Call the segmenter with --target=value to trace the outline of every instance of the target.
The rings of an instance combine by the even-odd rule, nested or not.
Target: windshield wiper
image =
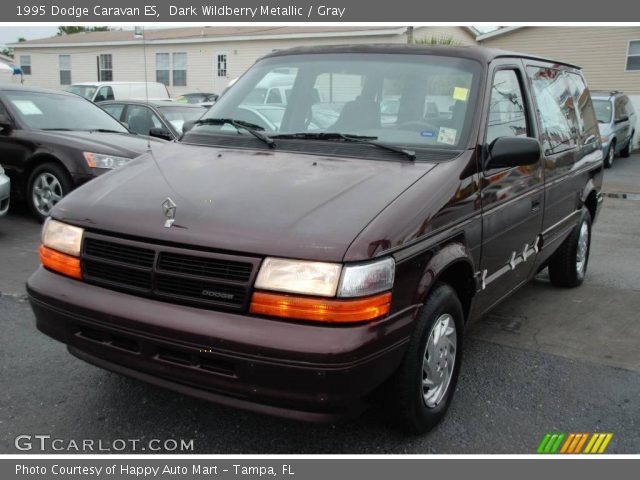
[[[311,132],[303,132],[305,133],[281,134],[272,136],[272,138],[289,139],[298,139],[321,140],[335,141],[336,140],[348,142],[359,143],[370,145],[393,152],[398,153],[403,155],[413,162],[416,158],[416,154],[414,151],[391,145],[384,143],[377,142],[378,137],[372,136],[365,136],[332,132],[319,132],[315,133]]]
[[[43,128],[40,130],[49,131],[74,131],[74,129],[66,128]]]
[[[126,132],[114,130],[112,129],[105,129],[100,128],[96,129],[92,129],[86,130],[90,132],[109,133],[126,133]]]
[[[234,126],[239,131],[243,129],[247,131],[252,135],[267,144],[271,148],[275,148],[275,143],[273,139],[257,130],[264,130],[264,128],[258,125],[240,120],[237,120],[229,118],[206,118],[195,121],[194,125],[223,125],[228,124]]]

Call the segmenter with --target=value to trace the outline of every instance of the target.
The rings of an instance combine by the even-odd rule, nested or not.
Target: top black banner
[[[81,0],[5,0],[2,5],[2,22],[57,22],[64,24],[75,22],[96,24],[115,22],[147,23],[152,22],[200,22],[204,23],[225,22],[438,22],[562,22],[625,22],[640,20],[640,2],[629,2],[625,0],[609,0],[603,9],[601,3],[593,0],[542,0],[519,2],[511,0],[459,0],[454,2],[402,0],[368,2],[361,0],[175,0],[96,0],[89,2]]]

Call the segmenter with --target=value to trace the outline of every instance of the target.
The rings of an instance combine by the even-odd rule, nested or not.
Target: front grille
[[[252,264],[232,261],[228,261],[185,255],[162,252],[159,256],[158,268],[165,271],[213,278],[218,279],[245,282],[249,279],[252,271]]]
[[[239,257],[187,249],[159,246],[141,242],[87,233],[83,243],[82,266],[83,276],[86,281],[104,287],[170,302],[187,304],[205,308],[226,308],[234,310],[246,309],[254,276],[260,259],[251,257]]]
[[[153,266],[155,255],[153,250],[126,245],[121,245],[116,243],[89,238],[85,242],[85,247],[84,251],[85,255],[96,257],[149,268]]]

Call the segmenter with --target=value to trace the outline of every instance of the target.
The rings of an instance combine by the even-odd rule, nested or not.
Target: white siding
[[[195,91],[212,91],[218,93],[224,89],[230,80],[236,78],[246,71],[258,58],[275,50],[301,46],[341,44],[406,43],[406,35],[389,34],[391,35],[334,37],[299,39],[275,39],[159,45],[148,44],[146,48],[146,60],[148,81],[156,81],[155,53],[187,52],[187,87],[168,87],[172,96]],[[144,81],[143,50],[140,45],[103,47],[94,46],[86,47],[17,48],[16,54],[31,55],[32,75],[25,77],[25,84],[50,88],[61,88],[59,81],[58,54],[70,54],[72,58],[72,83],[97,81],[96,57],[100,54],[113,54],[113,81]],[[423,27],[416,29],[415,38],[445,35],[454,37],[465,43],[471,43],[474,39],[465,29],[457,27]],[[217,77],[215,60],[218,53],[226,53],[228,61],[227,77],[222,78]]]

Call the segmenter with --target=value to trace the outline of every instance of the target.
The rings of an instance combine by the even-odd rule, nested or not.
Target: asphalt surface
[[[95,368],[69,355],[64,346],[37,332],[24,292],[24,283],[36,266],[40,226],[18,208],[0,221],[0,411],[0,453],[19,453],[14,446],[15,436],[43,434],[66,440],[102,440],[107,446],[115,439],[139,439],[142,447],[149,439],[193,439],[194,453],[222,454],[309,453],[533,453],[546,432],[613,432],[607,453],[640,453],[640,259],[639,255],[640,203],[633,194],[640,193],[640,154],[627,159],[617,159],[612,169],[606,171],[605,187],[608,197],[595,229],[587,280],[581,288],[570,290],[554,289],[543,273],[468,330],[460,379],[454,401],[445,421],[429,434],[409,437],[390,426],[384,407],[376,406],[354,421],[341,425],[315,426],[248,413],[189,398]]]

